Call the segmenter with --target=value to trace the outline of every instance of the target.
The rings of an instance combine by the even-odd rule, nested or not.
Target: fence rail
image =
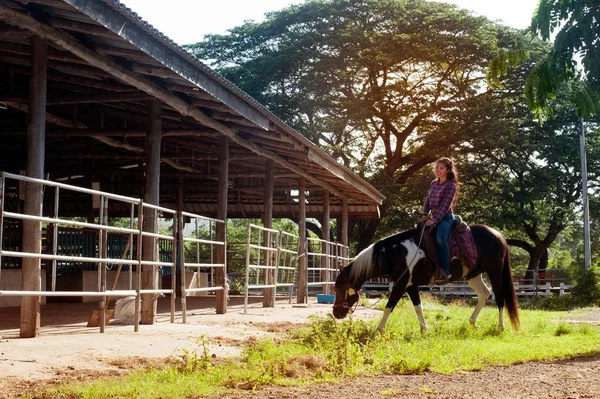
[[[246,256],[244,291],[244,314],[247,314],[248,299],[250,290],[264,290],[271,289],[273,302],[273,307],[277,293],[277,288],[285,286],[289,286],[289,282],[284,283],[279,281],[279,276],[282,240],[283,235],[281,231],[252,224],[248,224],[247,229]],[[293,289],[290,288],[290,303]],[[250,282],[251,274],[254,278],[254,282]],[[289,266],[284,266],[286,271]]]
[[[223,221],[183,212],[145,203],[142,199],[127,197],[106,192],[8,173],[0,172],[0,275],[2,279],[2,266],[7,264],[6,258],[13,259],[33,258],[47,261],[46,266],[50,266],[50,288],[38,291],[24,290],[0,290],[0,296],[27,296],[54,297],[58,296],[99,297],[102,316],[99,330],[104,333],[106,302],[107,297],[136,296],[134,330],[138,332],[141,295],[171,294],[171,322],[175,322],[176,277],[178,250],[186,241],[195,246],[208,248],[209,255],[207,259],[197,258],[195,262],[182,262],[182,279],[185,288],[185,271],[187,267],[204,268],[225,268],[226,263],[214,264],[214,247],[225,246],[225,242],[216,241],[213,236],[178,239],[178,232],[183,229],[183,217],[199,220],[203,220],[212,226]],[[48,188],[55,189],[51,196],[46,195],[52,209],[42,209],[42,217],[6,210],[6,199],[7,189],[19,188],[22,184],[37,184],[45,193]],[[23,221],[32,221],[46,224],[46,253],[31,253],[23,251],[22,247],[5,248],[5,225],[21,226]],[[93,265],[97,273],[96,290],[85,287],[78,291],[56,290],[57,273],[62,273],[69,264],[86,265]],[[71,191],[90,196],[89,201],[97,206],[97,218],[85,222],[61,217],[59,211],[63,193]],[[121,209],[125,206],[130,208],[128,227],[109,226],[109,202],[118,204]],[[129,273],[128,289],[115,289],[117,282],[116,278],[111,289],[107,284],[107,271],[117,264],[119,268],[117,276],[124,265]],[[222,286],[182,289],[183,318],[185,323],[185,295],[192,292],[225,290],[227,286],[225,282]],[[171,276],[171,288],[159,288],[159,270]],[[142,273],[151,272],[151,286],[142,288]],[[159,220],[166,231],[172,230],[172,234],[159,233]],[[144,230],[144,221],[154,228]],[[127,242],[125,250],[121,250],[123,242]],[[153,249],[144,251],[148,246]],[[10,266],[15,267],[11,259]]]
[[[573,286],[562,281],[557,278],[553,278],[552,282],[539,279],[523,279],[514,277],[514,286],[517,297],[525,298],[529,297],[548,297],[552,295],[557,295],[561,296],[570,293]],[[420,286],[420,291],[435,295],[439,295],[463,297],[472,297],[476,296],[475,292],[471,289],[466,280],[460,280],[443,286],[429,285]],[[385,293],[392,288],[393,283],[383,277],[367,281],[364,285],[362,291],[368,295],[377,295]],[[545,281],[542,283],[532,283],[535,281]],[[548,278],[550,273],[544,272]],[[493,293],[489,300],[494,299]]]
[[[187,212],[179,212],[178,218],[180,226],[184,227],[184,218],[188,218],[193,225],[193,237],[191,232],[185,235],[183,227],[179,233],[182,246],[179,257],[181,258],[181,298],[183,322],[187,323],[187,297],[191,294],[224,291],[228,290],[227,282],[225,277],[220,285],[216,285],[215,273],[215,269],[226,269],[227,260],[226,247],[226,241],[222,241],[216,240],[216,230],[219,225],[225,230],[226,224],[224,220],[207,217]],[[188,287],[186,271],[194,270],[195,275],[196,287]],[[215,263],[216,250],[221,250],[225,255],[223,263]],[[186,260],[186,249],[190,250],[190,257],[192,261]],[[202,287],[203,282],[201,278],[206,275],[206,286]],[[224,277],[227,270],[223,270]]]

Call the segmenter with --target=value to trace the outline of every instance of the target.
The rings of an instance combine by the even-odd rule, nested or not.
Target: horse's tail
[[[511,324],[516,332],[520,330],[520,321],[518,305],[518,301],[514,287],[512,275],[510,256],[508,249],[504,257],[501,280],[503,295],[505,302],[505,307],[508,312]]]

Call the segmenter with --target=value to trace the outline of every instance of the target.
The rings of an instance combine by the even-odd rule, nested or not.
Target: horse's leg
[[[485,305],[486,301],[491,296],[491,292],[484,282],[481,274],[478,275],[468,280],[467,279],[468,284],[476,293],[478,298],[478,302],[469,320],[472,325],[477,328],[476,322],[480,312]]]
[[[401,282],[397,282],[394,286],[392,290],[389,298],[382,318],[377,329],[381,333],[383,332],[389,316],[395,307],[402,296],[405,292],[405,289]]]
[[[419,320],[421,334],[427,331],[427,327],[422,308],[418,286],[414,285],[410,285],[406,290],[413,304],[416,313]]]

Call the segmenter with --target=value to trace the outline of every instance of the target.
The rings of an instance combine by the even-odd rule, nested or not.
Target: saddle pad
[[[449,239],[451,257],[456,256],[461,260],[461,263],[470,270],[474,267],[477,262],[477,252],[476,247],[470,227],[468,227],[460,233],[454,230]]]

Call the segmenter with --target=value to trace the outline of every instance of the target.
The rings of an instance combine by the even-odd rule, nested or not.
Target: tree
[[[545,269],[548,262],[548,250],[563,230],[577,221],[576,207],[581,205],[579,161],[579,144],[577,140],[578,118],[567,93],[561,92],[561,96],[553,105],[553,117],[540,126],[529,118],[522,118],[528,113],[521,102],[520,111],[512,103],[510,107],[500,108],[497,103],[497,110],[502,112],[499,116],[509,127],[501,136],[485,138],[487,145],[481,143],[477,148],[486,149],[466,159],[462,167],[468,177],[463,185],[465,194],[471,198],[467,206],[467,214],[476,215],[509,233],[509,244],[524,249],[529,255],[528,271]],[[593,179],[598,177],[600,153],[598,130],[598,121],[590,121],[591,133],[588,138],[590,154],[590,175]],[[563,85],[563,90],[569,89]]]
[[[573,92],[573,101],[580,115],[588,117],[600,110],[600,3],[596,0],[540,0],[532,19],[530,30],[546,41],[551,41],[552,35],[557,30],[552,49],[537,64],[528,77],[525,88],[526,97],[529,108],[535,112],[540,120],[546,120],[551,112],[550,103],[555,99],[562,85],[576,78],[580,79],[582,83],[572,86],[578,90]],[[501,54],[491,63],[488,73],[489,81],[493,84],[499,84],[497,77],[506,74],[507,64],[515,65],[519,61],[527,58],[527,53],[514,49]],[[581,72],[577,66],[580,58]]]
[[[311,1],[268,14],[263,23],[248,22],[231,30],[229,35],[208,35],[203,42],[188,47],[196,56],[205,60],[293,127],[327,150],[331,155],[369,180],[389,198],[380,209],[384,219],[397,197],[397,187],[406,184],[413,175],[440,156],[469,150],[472,137],[468,119],[469,108],[487,99],[491,92],[483,87],[485,68],[501,48],[518,48],[519,36],[512,30],[495,24],[483,17],[477,17],[453,5],[421,0],[325,0]],[[371,242],[380,221],[358,222],[360,236],[359,249]]]

